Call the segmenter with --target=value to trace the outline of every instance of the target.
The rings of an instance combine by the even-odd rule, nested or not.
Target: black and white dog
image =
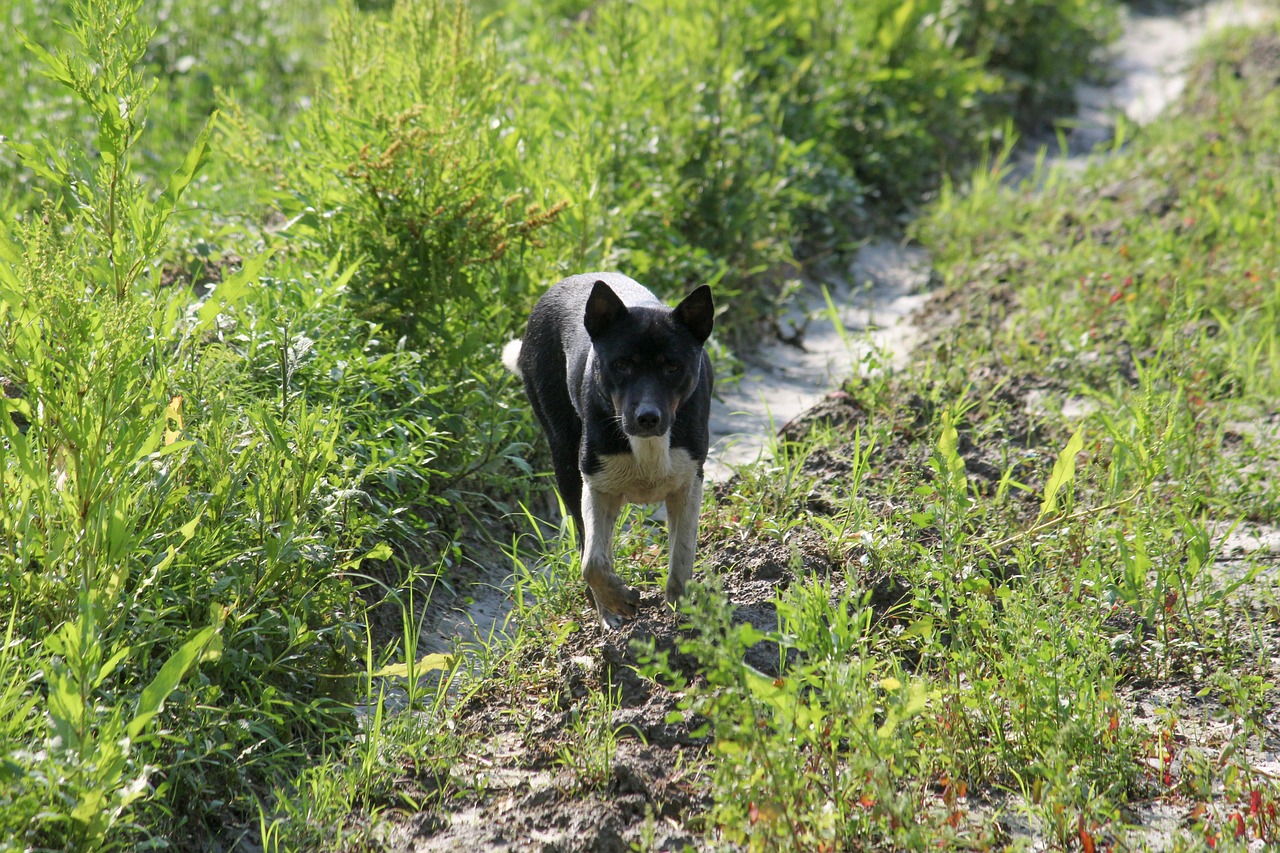
[[[640,595],[622,581],[614,569],[613,534],[623,503],[666,502],[670,551],[666,595],[672,603],[681,596],[691,577],[696,548],[713,377],[711,364],[703,346],[714,326],[714,304],[709,286],[699,286],[673,309],[662,304],[650,291],[621,273],[607,272],[570,276],[552,287],[533,308],[524,339],[513,341],[503,350],[503,362],[522,377],[527,394],[549,441],[558,489],[579,531],[582,575],[605,627],[616,627],[617,619],[634,615]]]

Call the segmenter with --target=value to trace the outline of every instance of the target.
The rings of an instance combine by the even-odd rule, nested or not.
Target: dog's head
[[[586,304],[584,322],[593,346],[597,376],[608,395],[625,434],[634,437],[664,436],[670,429],[677,411],[695,391],[702,367],[703,346],[714,326],[714,303],[709,285],[699,286],[673,309],[655,305],[628,307],[604,281],[596,281]]]

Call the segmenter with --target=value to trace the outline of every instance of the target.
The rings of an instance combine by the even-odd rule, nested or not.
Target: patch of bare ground
[[[685,621],[654,590],[643,597],[640,616],[615,631],[602,630],[584,600],[577,619],[535,628],[557,639],[528,645],[511,663],[524,679],[517,693],[499,678],[452,712],[457,735],[468,745],[464,757],[433,783],[448,794],[428,811],[398,817],[383,827],[383,842],[395,850],[438,851],[463,849],[565,851],[628,851],[634,845],[661,850],[699,849],[702,836],[700,818],[710,804],[702,770],[707,740],[699,719],[687,719],[681,708],[682,693],[641,674],[653,654],[665,654],[670,665],[692,684],[700,680],[696,662],[681,649]],[[704,535],[705,571],[717,577],[723,596],[733,604],[733,619],[772,632],[777,626],[775,595],[800,579],[816,575],[832,579],[833,594],[842,595],[848,585],[872,589],[872,603],[887,610],[910,594],[900,581],[870,573],[849,573],[844,567],[859,564],[857,553],[832,555],[823,538],[811,531],[799,531],[786,542],[746,535],[727,541]],[[764,674],[777,674],[783,665],[776,644],[764,640],[750,648],[744,661]],[[593,724],[590,715],[603,704],[609,710],[607,727]]]

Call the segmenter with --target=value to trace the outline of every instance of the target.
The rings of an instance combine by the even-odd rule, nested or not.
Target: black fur
[[[599,473],[608,458],[633,454],[633,440],[670,435],[670,451],[683,450],[696,465],[698,496],[709,442],[708,423],[713,377],[711,364],[703,346],[713,328],[714,306],[709,286],[698,287],[673,310],[662,304],[646,289],[619,273],[592,273],[569,277],[552,287],[533,308],[516,364],[535,413],[549,441],[558,488],[579,532],[580,545],[584,545],[583,479]]]

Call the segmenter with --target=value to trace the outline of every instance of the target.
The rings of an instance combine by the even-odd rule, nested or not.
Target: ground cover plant
[[[336,848],[383,843],[383,814],[413,813],[436,836],[450,807],[491,803],[494,786],[524,781],[450,772],[492,734],[490,698],[503,683],[545,698],[575,736],[533,714],[510,743],[534,742],[573,795],[629,810],[616,831],[656,840],[674,818],[687,840],[748,838],[715,803],[705,737],[685,709],[729,732],[736,723],[710,705],[686,708],[636,675],[619,692],[597,690],[606,671],[626,672],[632,633],[604,639],[604,667],[590,629],[575,627],[573,586],[537,570],[535,554],[555,550],[532,515],[548,515],[544,484],[528,479],[532,425],[495,355],[545,284],[571,268],[624,265],[669,294],[706,279],[745,306],[728,344],[751,339],[784,291],[790,262],[840,250],[870,223],[900,216],[958,164],[945,153],[998,135],[1016,101],[1026,122],[1082,68],[1113,22],[1109,3],[1007,3],[958,8],[942,3],[876,4],[871,15],[817,14],[811,2],[614,4],[567,10],[555,33],[531,27],[525,6],[476,9],[450,2],[329,4],[21,3],[5,7],[0,252],[0,488],[0,577],[8,593],[0,660],[0,843],[5,849]],[[446,590],[494,539],[513,548],[525,621],[554,626],[555,653],[538,630],[508,653],[496,647],[470,664],[484,679],[466,678],[456,659],[417,651],[422,603],[431,590]],[[810,516],[786,517],[808,474],[792,464],[745,474],[741,510],[713,509],[724,537],[759,527],[774,538],[742,545],[758,556],[754,631],[777,633],[772,586],[813,559],[789,544],[782,564],[771,547]],[[898,728],[918,724],[930,649],[953,628],[945,608],[905,629],[921,660],[869,665],[885,691],[903,685]],[[666,680],[728,678],[734,642],[750,646],[759,671],[776,670],[802,648],[776,636],[761,643],[743,629],[722,657],[669,642]],[[958,562],[970,540],[955,458],[939,450],[949,503],[938,525]],[[844,613],[838,651],[875,646],[866,618]],[[921,436],[941,435],[942,392],[921,403]],[[761,798],[747,826],[802,826]],[[677,751],[679,772],[659,789],[649,777],[665,766],[663,736]],[[723,596],[706,598],[705,637],[727,613]],[[816,667],[790,690],[816,695],[830,674]],[[631,631],[674,634],[680,619],[669,613]],[[649,547],[639,515],[628,548],[641,557]],[[440,694],[418,684],[421,672],[447,673]],[[1248,481],[1264,507],[1270,488],[1260,473]],[[954,409],[958,453],[969,423]],[[850,536],[857,516],[830,523]]]
[[[516,845],[531,839],[551,849],[1261,849],[1277,843],[1277,581],[1280,264],[1275,239],[1279,32],[1227,35],[1199,67],[1181,110],[1081,173],[1044,171],[1022,187],[1005,186],[999,159],[963,190],[949,189],[914,231],[934,252],[947,282],[918,319],[933,335],[906,370],[858,377],[781,434],[773,462],[746,469],[717,489],[703,516],[702,585],[682,614],[661,607],[662,537],[642,512],[631,515],[620,538],[630,581],[645,590],[643,616],[621,632],[601,633],[576,595],[569,544],[541,543],[547,563],[519,575],[521,636],[454,716],[467,745],[430,810],[400,816],[391,846]]]

